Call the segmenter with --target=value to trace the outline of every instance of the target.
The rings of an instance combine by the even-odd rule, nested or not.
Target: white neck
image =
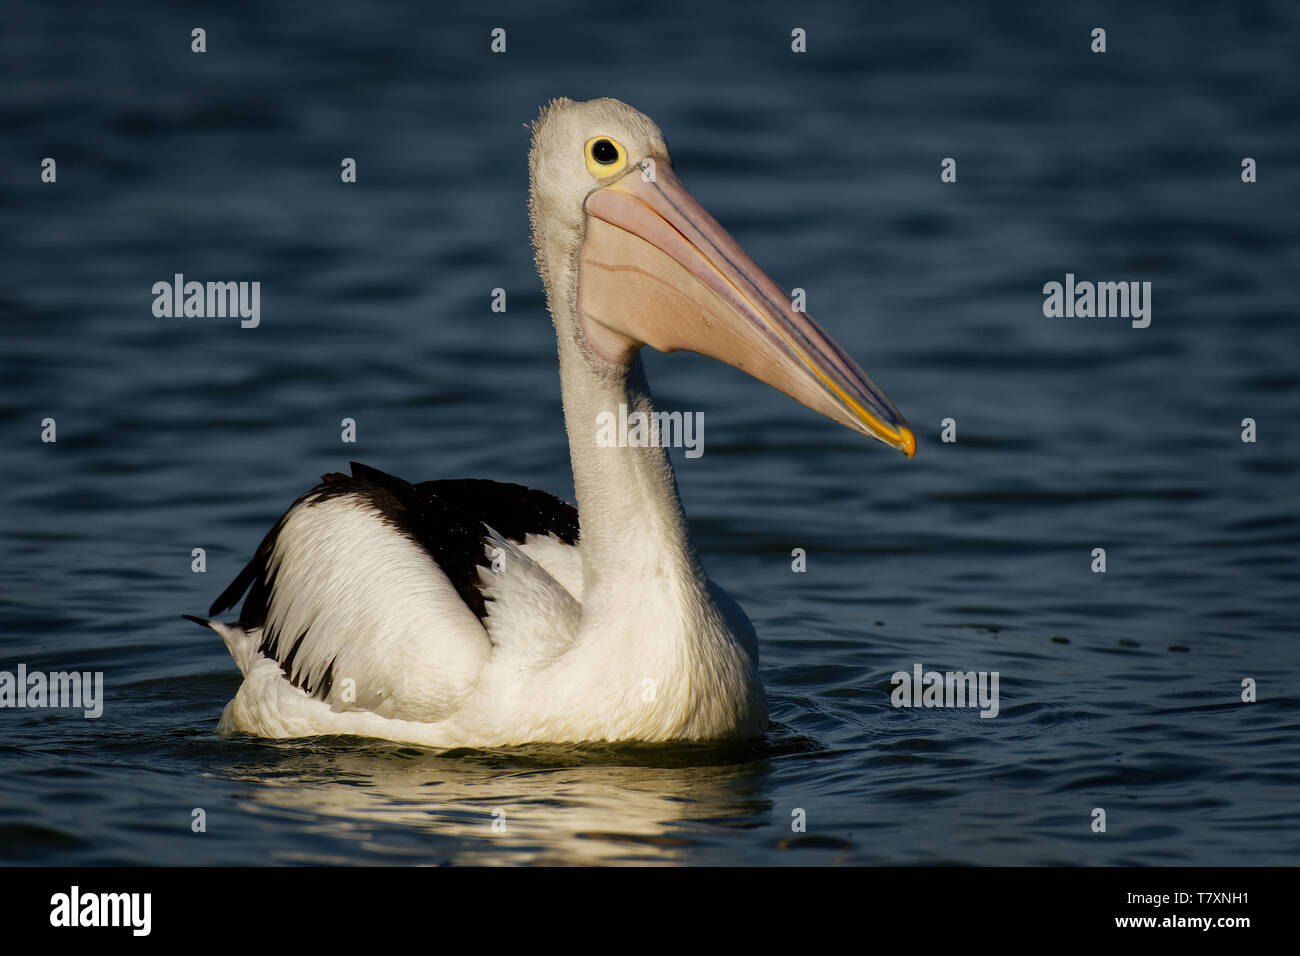
[[[757,671],[757,651],[752,627],[738,606],[708,582],[691,543],[667,452],[658,447],[600,447],[597,416],[626,406],[628,414],[653,411],[640,356],[631,353],[626,364],[610,364],[591,353],[582,341],[576,306],[576,269],[547,267],[565,262],[555,245],[540,249],[546,283],[557,335],[563,403],[580,521],[579,546],[584,577],[578,633],[563,666],[554,669],[554,693],[591,702],[595,712],[609,716],[580,732],[594,739],[659,739],[756,736],[766,727],[766,709]],[[647,678],[654,694],[646,699]]]
[[[611,412],[617,419],[620,403],[628,412],[652,413],[652,400],[639,356],[634,356],[626,366],[611,366],[584,350],[575,337],[575,326],[557,322],[562,394],[580,521],[580,541],[584,571],[584,606],[600,606],[606,594],[615,600],[623,582],[655,576],[703,593],[705,579],[690,539],[668,454],[662,447],[601,447],[597,444],[598,414]]]

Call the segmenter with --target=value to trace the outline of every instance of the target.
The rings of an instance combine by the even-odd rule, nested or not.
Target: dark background
[[[108,703],[99,721],[64,711],[0,710],[0,857],[33,863],[562,862],[634,860],[697,863],[1294,863],[1297,770],[1296,517],[1300,17],[1294,4],[743,4],[301,4],[16,4],[7,5],[0,37],[0,480],[0,668],[103,670]],[[551,332],[526,235],[527,123],[552,96],[622,98],[660,123],[685,184],[781,284],[807,289],[809,309],[887,391],[918,433],[916,461],[868,443],[735,372],[693,355],[647,356],[660,408],[705,412],[705,456],[674,463],[703,562],[756,623],[774,728],[758,747],[571,747],[442,756],[383,742],[221,740],[214,726],[239,677],[221,643],[178,617],[204,611],[295,495],[353,458],[410,478],[485,476],[572,495]],[[912,667],[1000,671],[1002,714],[891,708],[889,674]],[[262,326],[246,331],[233,319],[155,319],[151,286],[179,271],[191,279],[262,282]],[[1065,277],[1153,282],[1153,323],[1043,317],[1041,287]],[[358,159],[359,182],[339,182],[342,157]],[[958,159],[958,183],[939,182],[942,158]],[[339,442],[342,418],[358,420],[358,443]],[[1108,573],[1090,573],[1092,548],[1107,548]],[[44,156],[58,160],[57,184],[39,182]],[[1108,833],[1089,832],[1093,807],[1107,809]],[[1259,182],[1241,183],[1242,157],[1257,159]],[[789,51],[794,26],[808,30],[808,53]],[[808,812],[808,835],[790,833],[792,809]],[[1258,681],[1258,703],[1240,703],[1242,678]],[[956,419],[958,442],[939,442],[939,421]],[[57,419],[58,443],[40,442],[42,418]],[[1240,442],[1242,418],[1258,421],[1258,443]],[[189,52],[194,26],[207,29],[207,53]],[[496,26],[507,29],[507,54],[488,52]],[[207,573],[191,573],[191,548],[207,549]],[[206,808],[208,833],[190,832],[192,808]],[[1095,26],[1109,32],[1105,55],[1089,52]],[[808,573],[790,573],[794,547],[808,551]],[[489,311],[494,287],[507,289],[508,312]],[[508,834],[490,832],[496,807],[509,812]]]

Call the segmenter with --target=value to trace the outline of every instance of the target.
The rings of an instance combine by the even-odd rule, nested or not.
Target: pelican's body
[[[563,400],[578,510],[542,492],[487,481],[407,482],[355,463],[351,476],[331,475],[292,505],[209,614],[232,608],[251,586],[238,623],[202,621],[222,635],[245,678],[219,729],[271,737],[355,734],[450,748],[552,741],[722,739],[760,736],[768,724],[754,631],[743,611],[707,578],[691,544],[666,452],[660,447],[608,447],[597,441],[597,421],[611,410],[652,411],[638,348],[691,349],[730,362],[834,419],[912,453],[915,442],[896,410],[816,324],[798,312],[675,180],[661,134],[649,119],[615,100],[557,101],[545,110],[533,129],[530,208],[536,254],[557,334]]]

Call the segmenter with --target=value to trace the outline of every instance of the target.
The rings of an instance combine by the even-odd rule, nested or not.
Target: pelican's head
[[[663,351],[688,350],[709,356],[740,369],[837,422],[914,455],[915,438],[901,415],[851,358],[757,266],[676,179],[661,131],[649,118],[616,99],[600,99],[583,102],[559,99],[546,106],[532,128],[530,213],[537,261],[560,334],[575,334],[592,360],[614,368],[625,367],[643,344]],[[572,330],[562,327],[562,315],[574,318]]]

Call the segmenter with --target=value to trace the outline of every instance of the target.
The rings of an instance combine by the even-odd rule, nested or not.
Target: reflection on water
[[[371,744],[362,752],[318,748],[277,761],[274,768],[231,766],[222,775],[238,783],[241,811],[275,820],[293,821],[294,826],[352,847],[338,856],[316,850],[286,850],[274,855],[281,862],[316,863],[352,862],[359,856],[386,862],[499,864],[504,863],[589,864],[623,862],[666,864],[680,862],[684,850],[712,840],[707,832],[731,820],[767,814],[771,803],[760,794],[767,768],[761,759],[722,763],[717,748],[526,749],[508,753],[456,752],[440,756],[409,748],[387,749]]]
[[[0,56],[17,80],[0,85],[0,336],[0,667],[104,671],[105,713],[97,722],[50,712],[0,712],[0,858],[66,864],[645,860],[658,863],[1293,864],[1300,854],[1293,813],[1300,771],[1300,656],[1296,652],[1300,376],[1295,287],[1300,199],[1300,4],[1090,4],[1083,12],[1039,3],[750,3],[740,19],[728,5],[448,4],[318,2],[207,10],[208,54],[189,54],[190,14],[178,5],[7,3]],[[622,97],[662,125],[682,181],[780,284],[806,289],[809,308],[912,422],[919,451],[910,463],[717,363],[683,353],[645,357],[659,405],[706,415],[706,454],[673,462],[703,564],[754,620],[775,728],[757,752],[632,750],[443,755],[354,741],[266,743],[214,733],[240,678],[220,641],[179,618],[205,609],[296,495],[353,458],[413,480],[482,476],[572,495],[552,332],[528,244],[526,124],[552,95]],[[1152,325],[1044,318],[1042,284],[1068,274],[1153,283]],[[994,721],[967,711],[890,708],[889,674],[924,668],[1001,672],[1002,709]],[[261,283],[261,325],[152,316],[152,284],[174,276]],[[807,55],[788,52],[794,9],[809,32]],[[497,18],[510,24],[510,53],[486,52]],[[1095,23],[1108,26],[1111,53],[1086,51]],[[1095,806],[1111,811],[1104,840],[1087,829]],[[59,157],[58,185],[38,181],[45,155]],[[1258,183],[1239,181],[1243,154],[1259,159]],[[341,157],[358,159],[358,183],[339,183]],[[939,161],[958,158],[959,182],[941,183]],[[358,421],[358,443],[339,443],[341,418]],[[44,417],[58,419],[58,444],[38,441]],[[1259,680],[1259,702],[1240,703],[1242,678]],[[1258,443],[1239,441],[1244,416],[1258,421]],[[1088,571],[1097,546],[1108,549],[1108,573]],[[191,573],[192,548],[207,548],[207,573]],[[192,809],[208,811],[207,833],[190,832]],[[952,417],[959,441],[942,443],[938,423]],[[507,289],[508,311],[489,311],[496,287]],[[807,834],[791,833],[793,810],[807,811]],[[791,572],[792,549],[805,549],[807,572]]]

